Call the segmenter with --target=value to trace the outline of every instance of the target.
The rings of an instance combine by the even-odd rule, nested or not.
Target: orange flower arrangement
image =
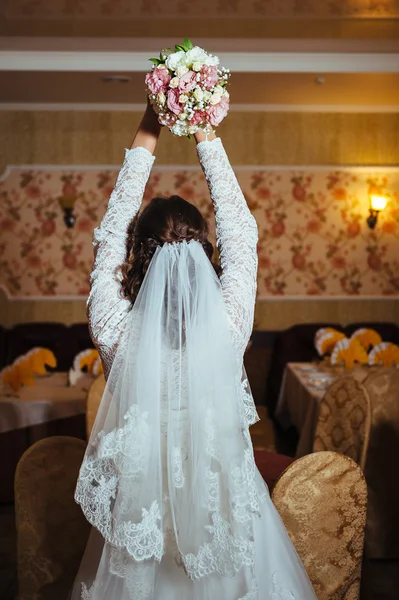
[[[0,380],[4,386],[10,386],[14,392],[18,392],[22,386],[33,386],[35,382],[35,375],[44,375],[47,373],[46,366],[54,368],[57,364],[56,358],[50,349],[38,347],[33,349],[26,354],[16,359],[13,364],[3,369],[0,375]]]
[[[350,339],[356,339],[363,347],[367,351],[369,351],[371,347],[374,347],[381,344],[382,340],[381,336],[373,329],[360,328],[353,333]]]
[[[98,355],[98,357],[93,364],[92,373],[95,377],[96,376],[100,374],[103,373],[103,367],[102,362],[100,357]]]
[[[385,367],[391,367],[395,365],[399,365],[399,347],[395,344],[388,342],[383,342],[375,346],[369,355],[369,365],[379,365],[381,364]]]
[[[368,364],[368,357],[367,353],[360,343],[355,339],[350,339],[346,338],[340,340],[335,346],[331,356],[331,364],[335,365],[343,362],[347,369],[352,369],[355,363],[364,364]]]
[[[75,385],[85,372],[91,375],[96,375],[102,372],[102,364],[97,349],[87,349],[77,354],[74,359],[73,365],[69,372],[69,381],[70,385]]]
[[[316,333],[315,340],[315,346],[320,356],[327,354],[331,354],[335,347],[338,342],[343,339],[346,339],[346,336],[341,332],[332,328],[322,328]]]

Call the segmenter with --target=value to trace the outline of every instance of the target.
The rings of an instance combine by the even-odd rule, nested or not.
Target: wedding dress
[[[128,150],[100,227],[94,231],[95,259],[87,308],[91,333],[102,359],[107,384],[79,474],[75,497],[93,528],[71,595],[71,600],[313,600],[317,597],[268,493],[268,489],[255,465],[249,428],[258,418],[243,365],[243,356],[253,325],[257,264],[257,225],[249,210],[219,138],[198,144],[197,149],[214,205],[222,274],[219,281],[200,243],[194,240],[165,245],[156,250],[134,305],[121,296],[118,268],[125,260],[127,226],[139,210],[154,158],[144,147]]]

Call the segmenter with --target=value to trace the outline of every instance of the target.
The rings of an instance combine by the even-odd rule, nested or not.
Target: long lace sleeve
[[[223,295],[229,319],[233,343],[237,351],[242,355],[250,337],[253,325],[257,277],[257,249],[258,233],[256,221],[250,212],[220,138],[214,140],[201,142],[197,146],[197,151],[209,188],[215,211],[217,240],[222,268],[221,283]]]
[[[155,158],[149,151],[142,147],[137,147],[131,150],[126,150],[125,159],[117,179],[115,187],[109,200],[106,212],[99,226],[94,230],[93,243],[95,255],[95,259],[90,281],[91,287],[87,303],[87,311],[91,336],[101,355],[106,377],[111,366],[120,336],[123,330],[125,318],[131,306],[130,301],[122,297],[120,277],[118,269],[125,259],[126,249],[126,240],[128,225],[138,212],[141,204],[145,187]]]

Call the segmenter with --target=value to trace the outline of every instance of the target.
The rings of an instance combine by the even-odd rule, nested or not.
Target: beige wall
[[[397,140],[399,121],[399,114],[251,113],[232,112],[219,130],[233,165],[277,164],[282,165],[346,165],[350,164],[399,165],[399,147]],[[140,117],[138,113],[110,112],[0,112],[0,171],[8,164],[119,164],[123,156],[123,149],[129,145]],[[272,300],[258,303],[256,314],[256,328],[271,329],[283,328],[298,322],[322,321],[347,322],[365,320],[399,320],[399,300],[342,300],[330,301]],[[85,302],[47,301],[8,302],[4,295],[0,293],[0,323],[7,325],[29,321],[51,320],[71,323],[85,320]],[[158,164],[194,164],[196,160],[195,145],[187,139],[176,139],[164,130],[156,154]]]

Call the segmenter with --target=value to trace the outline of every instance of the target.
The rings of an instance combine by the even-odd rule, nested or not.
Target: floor
[[[13,505],[0,505],[0,600],[16,600],[17,590],[16,545],[15,525]],[[397,561],[365,561],[363,568],[361,600],[399,600],[399,560]],[[261,421],[251,428],[254,447],[272,450],[276,445],[280,450],[285,449],[288,455],[292,442],[288,440],[283,440],[275,430],[272,423],[261,409],[260,411]]]

